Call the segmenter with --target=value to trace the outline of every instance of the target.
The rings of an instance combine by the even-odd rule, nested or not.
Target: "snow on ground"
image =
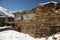
[[[30,39],[34,40],[34,38],[29,36],[28,34],[20,33],[16,31],[10,30],[5,30],[7,31],[0,32],[0,40],[32,40]]]
[[[8,30],[0,32],[0,40],[46,40],[46,38],[42,38],[44,37],[40,38],[34,38],[30,36],[27,34],[22,33],[12,30]],[[54,35],[54,37],[58,38],[56,39],[59,40],[60,40],[59,37],[60,39],[60,34],[59,33]],[[50,36],[50,38],[49,36],[47,40],[53,40],[53,36]]]

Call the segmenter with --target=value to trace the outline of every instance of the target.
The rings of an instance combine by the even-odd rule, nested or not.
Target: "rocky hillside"
[[[48,3],[40,4],[35,8],[32,9],[28,11],[26,11],[14,13],[15,17],[15,30],[17,30],[17,31],[29,34],[34,37],[43,37],[50,36],[57,33],[58,32],[60,32],[60,2],[46,2]],[[23,13],[23,14],[22,15],[22,13]],[[16,21],[16,19],[17,19],[17,20]],[[28,19],[29,19],[29,20],[28,21]]]

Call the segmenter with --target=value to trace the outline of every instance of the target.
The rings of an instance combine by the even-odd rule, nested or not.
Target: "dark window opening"
[[[21,16],[21,20],[23,20],[23,16]]]
[[[49,26],[51,27],[51,31],[54,33],[60,32],[60,26]]]

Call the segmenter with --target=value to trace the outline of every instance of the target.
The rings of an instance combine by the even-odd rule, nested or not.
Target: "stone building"
[[[35,8],[32,9],[28,11],[26,11],[14,13],[15,17],[15,29],[20,32],[22,32],[28,34],[29,34],[34,37],[43,37],[50,36],[58,32],[60,32],[60,3],[50,2],[49,3],[41,4],[40,4]]]
[[[36,27],[34,27],[36,24],[36,19],[35,14],[37,13],[35,13],[31,10],[26,10],[22,12],[18,12],[14,13],[15,17],[15,29],[19,31],[24,33],[31,34],[31,36],[34,35],[34,31],[31,31]]]
[[[0,27],[3,27],[4,25],[8,25],[8,26],[13,23],[14,19],[14,17],[12,16],[15,16],[10,13],[9,12],[7,9],[0,7]]]
[[[55,33],[60,32],[59,28],[60,29],[60,12],[59,11],[60,11],[60,7],[57,7],[58,4],[60,4],[60,3],[53,3],[52,1],[51,3],[45,4],[44,5],[38,5],[38,7],[37,7],[37,12],[36,12],[37,14],[36,15],[37,15],[37,24],[39,24],[40,26],[39,30],[41,30],[39,32],[41,32],[39,33],[40,34],[40,36],[49,36],[49,35],[55,34]],[[56,8],[58,8],[56,9]],[[37,34],[37,35],[39,35]],[[60,6],[60,5],[59,6]],[[41,34],[40,33],[41,33]]]

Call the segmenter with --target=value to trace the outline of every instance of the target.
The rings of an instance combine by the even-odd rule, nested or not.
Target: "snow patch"
[[[0,40],[34,40],[34,38],[29,36],[28,34],[20,33],[16,31],[10,30],[5,30],[7,31],[0,32]]]
[[[55,3],[56,4],[58,2],[50,1],[52,2],[41,3],[37,5],[43,5],[51,3]]]
[[[11,28],[13,27],[11,26],[2,26],[4,27],[0,27],[0,29]]]
[[[0,32],[0,40],[53,40],[53,36],[51,36],[46,39],[45,37],[40,38],[36,38],[32,37],[27,34],[26,34],[19,32],[12,30],[8,30]],[[59,34],[55,34],[54,37],[58,38],[56,39],[59,40],[60,40],[60,32]]]

